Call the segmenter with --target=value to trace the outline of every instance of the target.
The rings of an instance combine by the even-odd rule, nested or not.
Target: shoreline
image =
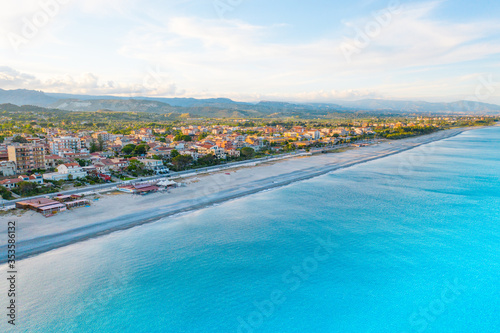
[[[352,156],[345,156],[348,152],[342,152],[335,154],[326,154],[307,157],[302,157],[310,161],[315,158],[320,159],[323,164],[310,167],[310,163],[306,163],[307,168],[297,169],[290,168],[291,172],[283,172],[258,179],[246,177],[252,181],[240,184],[233,184],[228,180],[228,184],[217,184],[217,179],[212,179],[212,184],[201,185],[200,189],[206,192],[208,187],[218,187],[213,193],[201,193],[197,196],[191,198],[188,191],[188,199],[169,202],[170,196],[158,197],[159,202],[163,201],[170,204],[161,206],[151,206],[149,210],[137,207],[128,213],[89,224],[50,234],[32,237],[25,240],[17,240],[17,261],[76,243],[106,235],[117,231],[126,230],[165,218],[184,213],[193,212],[211,206],[264,191],[281,187],[297,182],[317,177],[338,170],[347,168],[404,152],[430,143],[447,139],[476,128],[460,128],[437,132],[428,135],[404,139],[391,142],[385,142],[368,151],[363,148],[350,151]],[[283,161],[274,161],[266,165],[266,163],[246,168],[256,171],[260,168],[263,173],[273,165],[285,164]],[[203,180],[210,181],[209,177],[221,176],[224,171],[236,171],[228,169],[205,176]],[[290,164],[298,161],[301,157],[289,159],[286,163]],[[0,246],[3,252],[7,250],[7,244]],[[345,161],[339,163],[337,157],[344,157]],[[101,200],[111,203],[111,198],[105,198]],[[188,186],[182,190],[197,190]],[[72,211],[78,221],[78,211]],[[6,260],[0,257],[0,264],[4,264]],[[194,175],[196,182],[200,181],[196,177],[201,175]],[[47,220],[42,217],[39,223]],[[18,220],[14,216],[11,220]],[[114,211],[120,212],[119,208]],[[281,170],[286,168],[277,168]]]

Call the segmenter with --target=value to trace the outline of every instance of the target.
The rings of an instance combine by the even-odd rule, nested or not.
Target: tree
[[[90,145],[90,152],[93,153],[98,151],[98,147],[95,141],[95,140],[92,139]]]
[[[197,163],[200,165],[210,165],[217,164],[218,160],[213,154],[208,154],[201,157],[197,160]]]
[[[204,132],[202,133],[198,136],[198,140],[202,140],[209,136],[209,133],[208,132]]]
[[[172,163],[178,170],[182,170],[183,169],[188,165],[192,163],[193,159],[191,155],[179,155],[174,158],[173,157]]]
[[[91,162],[83,159],[76,158],[75,161],[82,167],[86,166],[91,164]]]
[[[255,152],[256,151],[252,148],[248,147],[245,147],[241,149],[241,155],[245,158],[252,158],[254,156]]]
[[[129,155],[133,152],[136,147],[136,145],[132,144],[128,144],[124,146],[121,151],[125,154],[128,155]]]
[[[139,144],[141,145],[136,146],[134,150],[133,151],[134,155],[139,156],[145,155],[150,148],[148,145],[144,144]]]
[[[180,155],[180,153],[175,149],[173,150],[172,151],[170,155],[171,158],[174,158]]]
[[[31,182],[22,181],[18,183],[18,188],[19,194],[23,195],[27,195],[31,194],[36,190],[37,186],[35,183]]]
[[[104,141],[101,134],[99,134],[98,137],[98,147],[99,151],[103,151],[104,149]]]
[[[1,197],[5,200],[9,200],[13,199],[12,193],[6,188],[4,186],[0,186],[0,193]]]
[[[145,167],[144,163],[143,163],[138,160],[134,159],[132,160],[131,160],[128,167],[127,166],[127,171],[131,172],[134,175],[142,175],[145,171]]]
[[[21,136],[18,135],[14,137],[12,141],[14,142],[21,143],[27,143],[28,141],[27,139]]]
[[[191,136],[188,135],[178,134],[174,137],[174,141],[192,141],[192,140]]]

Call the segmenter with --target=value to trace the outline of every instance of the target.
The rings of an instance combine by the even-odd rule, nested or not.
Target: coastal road
[[[16,202],[33,199],[50,197],[60,195],[67,195],[91,193],[100,192],[113,189],[120,185],[146,182],[166,178],[179,178],[218,171],[228,169],[257,164],[258,163],[277,161],[282,159],[300,156],[308,156],[312,153],[298,152],[289,153],[238,162],[233,162],[209,167],[169,173],[169,174],[158,175],[147,177],[138,178],[133,180],[123,181],[97,185],[94,185],[70,190],[53,193],[21,198],[13,200],[4,200],[0,198],[0,203],[3,208],[10,209],[14,207]]]

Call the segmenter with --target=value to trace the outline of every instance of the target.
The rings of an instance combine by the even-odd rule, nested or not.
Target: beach
[[[144,196],[116,193],[101,196],[98,201],[93,201],[91,207],[81,208],[60,213],[48,218],[31,211],[17,211],[0,216],[1,221],[16,221],[17,229],[17,259],[21,259],[74,243],[158,220],[165,217],[196,210],[201,208],[262,191],[287,185],[291,183],[325,174],[337,170],[392,155],[437,141],[453,137],[471,128],[461,128],[437,132],[429,135],[394,141],[387,141],[366,147],[353,148],[342,152],[299,157],[224,170],[207,174],[196,175],[178,180],[185,185],[162,193],[157,193]],[[1,230],[1,250],[6,251],[6,230]],[[0,262],[4,263],[6,258],[1,258]]]

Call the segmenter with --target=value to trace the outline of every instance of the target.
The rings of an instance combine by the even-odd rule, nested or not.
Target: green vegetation
[[[247,159],[253,158],[255,154],[255,150],[253,148],[245,147],[241,149],[241,156]]]
[[[172,159],[180,155],[180,153],[175,149],[171,152],[170,156]]]
[[[178,171],[184,170],[185,168],[193,162],[193,160],[192,156],[188,155],[179,155],[173,158],[172,159],[172,165],[174,165],[175,169]]]
[[[138,147],[137,145],[133,151],[133,155],[138,156],[140,156],[145,155],[150,148],[148,145],[144,144],[139,144]]]
[[[13,198],[12,193],[6,188],[4,186],[0,186],[0,196],[5,200],[12,200]]]
[[[58,191],[57,187],[40,185],[36,183],[32,182],[20,181],[22,182],[17,183],[17,188],[12,189],[12,193],[13,192],[23,197],[34,196],[38,195],[58,192]]]
[[[18,135],[19,136],[15,136],[12,141],[18,143],[26,143],[29,141],[27,140],[23,137]]]
[[[439,129],[435,127],[402,127],[393,129],[375,130],[381,137],[392,140],[396,139],[400,139],[409,137],[423,135],[432,133],[438,131]]]
[[[148,145],[144,144],[137,145],[137,146],[133,144],[126,144],[122,149],[122,153],[123,153],[128,156],[141,156],[145,155],[150,148]]]
[[[188,135],[177,134],[174,138],[174,141],[185,141],[187,142],[192,141],[192,137]]]
[[[129,165],[126,169],[131,175],[135,177],[144,176],[148,176],[153,174],[152,170],[147,170],[144,164],[138,160],[134,159],[132,160],[131,160]]]

